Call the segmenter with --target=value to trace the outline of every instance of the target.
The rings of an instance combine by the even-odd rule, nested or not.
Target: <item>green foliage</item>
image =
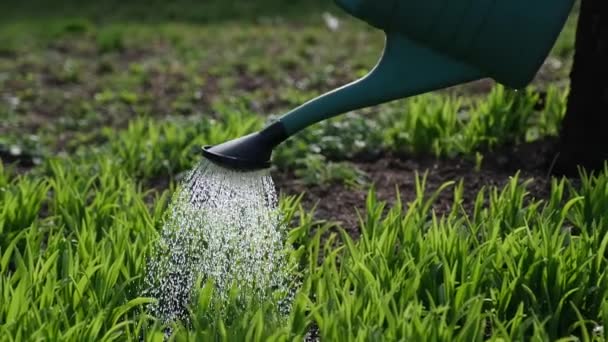
[[[57,36],[68,35],[81,35],[89,33],[94,30],[94,25],[91,21],[81,17],[75,17],[73,18],[67,18],[62,22],[58,23],[56,30],[57,30],[56,34]]]
[[[51,71],[51,76],[54,80],[60,84],[77,83],[83,80],[81,75],[82,67],[78,63],[71,59],[67,59],[59,64],[55,66]]]
[[[544,108],[540,111],[539,115],[534,115],[528,128],[527,136],[527,140],[535,140],[547,136],[557,136],[560,131],[562,121],[565,114],[569,91],[567,90],[560,90],[555,87],[548,87],[545,98],[542,101]]]
[[[99,51],[103,53],[112,52],[118,52],[123,51],[125,47],[124,36],[124,29],[119,27],[113,26],[102,30],[97,33],[97,42]]]
[[[548,200],[542,202],[528,196],[526,185],[516,174],[503,188],[488,188],[480,192],[469,215],[462,210],[463,184],[447,183],[433,193],[426,192],[426,176],[417,178],[415,199],[405,204],[398,199],[392,206],[377,200],[373,189],[369,192],[364,212],[360,215],[362,236],[357,240],[330,224],[318,225],[300,206],[299,198],[281,198],[285,220],[293,226],[288,238],[290,259],[301,282],[289,316],[280,316],[270,303],[214,302],[212,282],[201,284],[191,308],[190,324],[175,322],[165,327],[143,310],[151,299],[140,297],[140,287],[150,247],[157,237],[169,192],[151,199],[125,171],[130,165],[114,162],[108,153],[83,161],[49,160],[43,177],[13,176],[0,167],[0,296],[0,334],[12,340],[156,340],[169,330],[176,340],[291,340],[301,338],[314,328],[323,340],[447,340],[452,341],[491,340],[551,340],[592,337],[602,340],[608,319],[607,237],[604,223],[608,169],[596,175],[583,175],[580,187],[563,180],[554,180]],[[450,212],[439,217],[430,209],[438,194],[453,189],[455,202]],[[217,306],[227,308],[228,315],[217,315]],[[236,287],[232,299],[241,298]]]
[[[608,228],[605,226],[608,221],[608,201],[605,200],[608,195],[608,178],[604,176],[608,173],[608,165],[606,165],[603,171],[598,174],[589,173],[584,170],[580,171],[581,175],[580,186],[576,187],[571,185],[570,189],[574,196],[581,199],[573,205],[571,221],[577,227],[582,230],[587,229],[587,233],[592,234],[591,228],[601,236],[608,234]]]
[[[331,160],[344,159],[349,159],[364,155],[376,155],[380,153],[382,146],[382,128],[373,116],[365,116],[355,113],[347,113],[342,116],[321,122],[306,129],[284,143],[274,152],[273,161],[278,167],[289,168],[292,164],[313,154],[320,154]]]
[[[457,98],[436,94],[427,94],[405,101],[399,106],[392,106],[386,111],[379,114],[380,130],[384,132],[384,144],[387,149],[402,153],[431,153],[437,156],[452,156],[458,154],[469,154],[507,144],[527,142],[549,135],[556,135],[565,110],[566,97],[564,92],[552,87],[548,88],[544,106],[541,110],[536,108],[540,100],[538,92],[531,87],[521,91],[507,89],[497,84],[488,95],[477,99]]]
[[[435,95],[423,95],[404,102],[404,106],[395,107],[380,116],[380,120],[384,129],[385,143],[389,148],[400,152],[419,153],[433,153],[437,155],[453,152],[444,149],[456,149],[463,150],[468,147],[462,146],[465,136],[462,129],[465,124],[459,118],[457,111],[461,108],[460,101],[455,102],[450,99]]]
[[[471,115],[467,128],[472,131],[468,133],[469,139],[474,141],[469,144],[474,146],[489,147],[511,142],[518,143],[525,139],[531,118],[534,114],[534,108],[538,100],[538,95],[534,92],[527,89],[524,91],[508,90],[501,86],[496,86],[484,101],[478,104]]]
[[[571,198],[561,207],[563,182],[553,184],[553,201],[544,205],[527,197],[525,187],[516,177],[503,189],[490,189],[479,194],[473,217],[463,215],[457,204],[448,216],[438,217],[429,210],[433,196],[425,196],[424,177],[418,182],[418,197],[407,205],[407,212],[399,200],[391,209],[376,200],[373,191],[369,195],[365,214],[361,215],[362,235],[359,241],[353,241],[345,231],[339,235],[344,247],[329,252],[321,265],[311,264],[310,296],[316,299],[317,305],[313,315],[322,339],[368,340],[372,339],[469,341],[490,339],[523,340],[556,340],[562,338],[591,336],[594,329],[604,325],[602,304],[608,290],[605,250],[606,237],[599,232],[576,236],[564,229],[564,218],[570,215],[579,198]],[[462,187],[458,184],[455,189],[456,204],[462,193]]]
[[[120,165],[102,157],[90,164],[74,163],[69,161],[53,160],[48,162],[48,174],[39,181],[33,181],[24,176],[10,181],[5,169],[0,167],[1,192],[0,229],[3,244],[0,249],[0,335],[11,340],[137,340],[142,337],[156,339],[168,328],[159,324],[142,309],[153,299],[141,297],[141,279],[145,271],[150,249],[156,239],[169,193],[153,199],[153,205],[146,203],[149,194],[141,191]],[[220,303],[223,307],[228,307],[228,315],[219,316],[213,302],[211,284],[203,284],[193,307],[193,325],[187,328],[176,322],[173,328],[177,337],[197,338],[207,336],[220,336],[222,330],[228,337],[263,336],[275,333],[283,319],[265,303],[257,308],[242,302]],[[299,203],[296,199],[284,199],[281,204],[287,219],[291,220]],[[308,231],[303,227],[293,232],[304,236]],[[46,208],[46,213],[39,212],[41,202]],[[233,298],[239,298],[236,287]],[[299,238],[292,233],[290,240]]]
[[[297,161],[295,173],[297,177],[307,185],[311,185],[328,184],[336,182],[341,183],[354,188],[360,188],[366,184],[366,174],[355,166],[347,162],[328,162],[323,155],[316,154],[311,154],[306,157]]]
[[[26,135],[18,134],[14,132],[10,132],[0,137],[0,152],[11,156],[17,159],[21,159],[38,165],[42,160],[42,158],[49,154],[49,150],[43,143],[38,135]]]
[[[38,216],[49,189],[49,185],[46,181],[27,178],[22,176],[9,181],[9,177],[0,162],[0,248],[5,248],[13,239],[17,235],[24,229],[32,225]]]
[[[314,125],[292,137],[278,148],[273,155],[273,164],[282,169],[292,169],[309,184],[321,184],[333,180],[342,180],[348,183],[359,183],[356,168],[347,171],[348,164],[333,162],[343,160],[373,159],[387,152],[398,154],[431,154],[437,156],[476,155],[479,166],[483,158],[481,151],[491,150],[496,147],[533,141],[544,137],[557,135],[564,112],[568,93],[555,87],[549,87],[541,104],[539,92],[531,87],[521,91],[513,91],[497,84],[488,95],[473,99],[434,93],[422,95],[406,100],[380,106],[380,113],[352,112]]]
[[[552,54],[559,57],[571,57],[574,53],[574,44],[576,37],[576,32],[578,21],[578,14],[580,10],[580,0],[576,0],[575,5],[572,12],[569,17],[564,28],[561,33],[552,50]]]
[[[38,1],[1,7],[0,54],[0,83],[8,96],[0,112],[5,125],[0,148],[45,158],[42,166],[20,176],[0,163],[0,340],[77,340],[162,341],[169,330],[175,340],[300,341],[313,330],[324,340],[472,341],[477,340],[606,340],[608,319],[607,246],[608,168],[599,174],[582,174],[580,185],[554,179],[547,202],[529,198],[525,183],[516,176],[503,187],[482,189],[469,213],[460,206],[465,193],[462,184],[447,183],[435,193],[426,193],[424,176],[417,181],[416,196],[410,203],[383,204],[370,190],[364,212],[360,212],[361,237],[356,241],[338,227],[313,221],[313,213],[304,211],[297,198],[280,199],[286,222],[291,223],[289,257],[301,284],[288,317],[278,316],[273,305],[238,295],[237,286],[229,303],[216,303],[212,282],[201,283],[191,306],[190,325],[180,321],[165,327],[144,311],[151,299],[141,297],[141,283],[150,249],[157,237],[170,193],[145,192],[148,182],[177,176],[200,161],[200,146],[226,141],[259,129],[266,119],[251,112],[281,112],[362,73],[378,58],[382,38],[343,19],[339,33],[328,35],[319,14],[328,7],[316,1],[285,5],[278,0],[257,1],[235,7],[228,2],[199,3],[167,2],[160,4],[130,2],[116,10],[108,1],[82,3],[65,0],[59,3]],[[307,184],[340,182],[359,187],[365,185],[365,174],[344,160],[375,157],[383,153],[428,153],[441,156],[475,155],[480,166],[484,157],[477,151],[557,134],[564,111],[567,91],[548,86],[543,110],[536,108],[541,96],[532,88],[516,92],[496,86],[489,95],[466,98],[434,93],[351,113],[315,125],[288,140],[274,155],[275,166],[292,170]],[[573,48],[574,16],[554,49],[553,57],[569,58]],[[439,191],[454,190],[454,205],[449,213],[440,217],[430,209]],[[52,157],[50,152],[64,148],[57,136],[76,131],[77,153],[68,157]],[[299,16],[305,8],[313,24],[293,33],[293,24],[260,17]],[[259,21],[243,29],[242,22],[201,27],[184,22],[217,22],[239,18]],[[53,121],[40,123],[31,118],[41,111],[53,115]],[[41,131],[35,138],[25,134],[32,124]],[[167,112],[192,116],[164,119]],[[217,307],[227,308],[228,315],[218,315]],[[199,114],[215,112],[213,118]],[[244,104],[248,110],[234,111]],[[97,127],[109,125],[98,134]]]
[[[93,167],[53,161],[49,164],[50,174],[42,179],[32,180],[25,176],[16,178],[1,195],[0,225],[2,234],[2,244],[0,248],[0,335],[11,340],[112,340],[133,338],[134,334],[148,319],[134,316],[135,311],[149,300],[137,297],[136,284],[144,269],[147,248],[156,235],[155,222],[165,199],[159,197],[154,210],[150,210],[144,201],[144,195],[124,172],[102,159]]]
[[[162,122],[149,119],[140,119],[130,122],[126,130],[117,132],[109,128],[104,130],[104,137],[109,141],[96,154],[110,155],[125,169],[128,174],[143,179],[149,179],[163,175],[173,176],[190,168],[202,158],[201,148],[206,145],[214,145],[246,134],[260,128],[262,123],[259,117],[238,112],[229,112],[222,116],[221,121],[213,119],[178,119]],[[79,152],[84,158],[88,158],[91,149],[84,149]]]

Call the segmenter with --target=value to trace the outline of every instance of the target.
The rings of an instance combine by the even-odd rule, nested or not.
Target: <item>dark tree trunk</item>
[[[558,154],[553,172],[560,174],[576,175],[578,166],[584,167],[589,171],[602,168],[605,160],[608,160],[608,0],[582,0],[576,37],[574,61],[570,77],[571,83],[566,114],[563,122],[558,149]]]

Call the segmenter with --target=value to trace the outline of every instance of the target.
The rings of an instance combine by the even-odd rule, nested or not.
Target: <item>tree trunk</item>
[[[579,165],[589,171],[603,168],[605,160],[608,160],[608,0],[582,0],[576,37],[574,60],[570,76],[571,83],[566,114],[561,129],[558,147],[558,155],[553,169],[554,173],[565,175],[577,175]]]

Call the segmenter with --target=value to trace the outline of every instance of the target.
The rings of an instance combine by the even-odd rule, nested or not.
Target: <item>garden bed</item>
[[[288,140],[274,151],[271,173],[282,198],[281,205],[290,223],[288,257],[300,282],[288,321],[280,321],[271,303],[250,307],[234,302],[214,303],[207,285],[202,284],[192,305],[191,325],[171,327],[179,338],[194,340],[291,340],[306,337],[328,340],[382,339],[391,340],[549,340],[602,335],[608,320],[608,237],[604,223],[608,221],[608,171],[564,180],[550,176],[555,140],[565,107],[575,21],[574,13],[554,50],[529,88],[514,92],[487,79],[354,112],[312,126]],[[383,46],[382,34],[361,23],[339,15],[319,2],[295,2],[281,19],[276,0],[265,0],[234,10],[218,2],[202,14],[206,2],[177,6],[181,0],[167,3],[168,19],[135,1],[104,19],[99,16],[111,1],[81,6],[62,0],[74,17],[64,18],[51,8],[45,16],[18,20],[29,11],[26,5],[0,11],[0,68],[0,335],[15,339],[161,340],[168,328],[146,314],[141,279],[146,270],[151,244],[158,238],[169,199],[186,172],[201,163],[201,146],[220,143],[259,129],[270,119],[317,95],[364,75],[375,63]],[[217,314],[215,304],[232,309],[230,318]],[[253,9],[260,9],[263,17],[251,18]],[[338,20],[339,26],[327,25],[327,18]]]

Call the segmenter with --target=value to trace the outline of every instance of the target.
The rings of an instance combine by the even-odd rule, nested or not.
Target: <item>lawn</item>
[[[314,125],[286,142],[274,154],[271,172],[280,195],[280,206],[288,229],[285,247],[298,285],[290,314],[279,316],[273,303],[217,302],[211,280],[199,284],[191,305],[189,321],[164,324],[144,309],[152,300],[141,291],[150,250],[159,235],[171,197],[186,172],[201,162],[200,148],[251,133],[290,108],[365,74],[378,58],[382,48],[382,34],[345,15],[328,1],[193,2],[185,0],[152,3],[102,1],[81,4],[63,0],[57,2],[29,1],[0,7],[0,340],[163,340],[168,330],[174,340],[402,340],[406,341],[539,340],[605,340],[608,317],[608,230],[608,169],[570,179],[546,176],[551,152],[566,107],[576,19],[576,7],[556,46],[531,86],[517,91],[483,80],[354,112]]]

